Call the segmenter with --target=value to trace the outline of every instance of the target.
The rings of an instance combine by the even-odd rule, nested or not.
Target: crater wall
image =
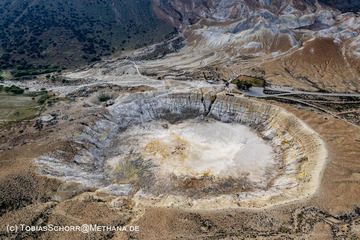
[[[298,118],[279,107],[266,103],[241,97],[227,96],[227,94],[197,91],[184,93],[155,93],[137,94],[117,99],[115,104],[109,108],[109,116],[88,127],[81,135],[73,139],[77,143],[88,146],[80,149],[74,159],[62,159],[58,156],[54,157],[44,156],[38,159],[40,171],[44,174],[57,177],[67,181],[73,181],[92,186],[112,194],[129,195],[139,204],[147,205],[199,209],[246,208],[263,208],[307,198],[316,192],[327,157],[327,152],[324,144],[319,135]],[[164,121],[170,124],[176,124],[190,119],[211,119],[225,123],[245,125],[272,146],[277,163],[277,169],[272,173],[266,185],[242,190],[219,194],[211,194],[207,192],[203,192],[195,197],[183,194],[181,189],[177,192],[160,192],[152,191],[148,185],[161,187],[167,182],[157,182],[156,177],[149,177],[153,166],[136,163],[127,167],[124,173],[132,171],[131,181],[125,182],[116,182],[108,166],[113,159],[122,154],[122,134],[131,127],[144,126],[150,122]],[[211,181],[212,178],[198,177],[195,181]],[[61,174],[59,170],[72,169]]]

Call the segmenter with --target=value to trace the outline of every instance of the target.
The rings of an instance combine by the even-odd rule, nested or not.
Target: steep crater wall
[[[138,204],[157,206],[168,206],[197,209],[246,208],[263,208],[306,198],[316,192],[327,156],[325,145],[317,133],[295,116],[276,106],[244,98],[212,93],[204,93],[200,92],[137,94],[118,99],[115,105],[109,108],[109,117],[100,120],[92,126],[88,126],[84,132],[73,141],[89,147],[81,149],[76,157],[72,160],[46,156],[41,157],[38,161],[41,173],[95,187],[100,191],[118,195],[128,195],[133,197]],[[234,145],[238,141],[247,151],[239,152]],[[255,160],[264,158],[264,165],[257,165]],[[229,161],[227,157],[233,154],[235,150],[238,154]],[[249,139],[257,144],[247,146]],[[261,167],[261,172],[251,172]],[[263,151],[270,146],[271,151]],[[238,130],[239,125],[245,129]],[[219,153],[219,158],[213,157]],[[251,170],[251,160],[254,166]]]

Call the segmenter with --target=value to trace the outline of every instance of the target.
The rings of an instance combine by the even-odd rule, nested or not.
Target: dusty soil
[[[0,239],[210,239],[360,239],[360,127],[337,118],[332,115],[287,103],[271,102],[288,110],[315,130],[325,142],[329,154],[318,191],[309,198],[271,208],[252,210],[239,209],[223,210],[184,210],[179,208],[139,207],[128,197],[111,195],[93,188],[40,175],[34,160],[38,156],[59,151],[71,162],[81,147],[90,148],[92,144],[84,146],[68,140],[79,135],[98,119],[108,117],[107,104],[112,105],[111,101],[101,102],[98,97],[102,93],[107,93],[110,101],[121,95],[127,95],[147,91],[172,91],[196,89],[215,83],[214,88],[223,88],[223,81],[235,79],[242,75],[265,79],[266,83],[308,90],[325,90],[333,92],[358,92],[360,88],[358,77],[359,60],[346,52],[352,41],[339,45],[331,39],[315,37],[315,32],[292,45],[290,40],[291,34],[270,36],[267,31],[260,30],[256,35],[248,35],[244,43],[242,34],[224,34],[194,25],[184,36],[188,42],[186,46],[171,53],[165,58],[160,56],[168,53],[167,47],[160,46],[147,52],[143,49],[122,59],[110,59],[79,70],[60,74],[58,83],[50,82],[43,79],[15,83],[25,87],[38,90],[44,87],[57,93],[60,98],[41,112],[45,120],[37,118],[0,127]],[[47,225],[80,225],[85,223],[116,226],[139,225],[140,233],[106,231],[86,234],[78,232],[65,233],[47,232],[25,233],[7,232],[6,226],[10,224]],[[257,39],[266,46],[256,51],[252,49],[244,50],[238,46],[245,46]],[[221,30],[234,22],[231,18],[227,23],[219,24]],[[348,114],[347,109],[341,109],[343,114]],[[183,4],[193,3],[189,0]],[[343,28],[339,22],[338,29]]]
[[[263,66],[266,73],[265,79],[274,84],[290,86],[296,88],[301,88],[309,90],[323,89],[323,90],[343,92],[359,90],[359,83],[357,75],[357,64],[352,62],[348,57],[342,55],[340,47],[331,39],[314,39],[316,40],[306,42],[303,47],[292,53],[280,59],[264,63]]]
[[[152,208],[146,209],[144,215],[135,223],[140,225],[141,233],[135,236],[141,239],[275,239],[356,239],[360,238],[359,228],[360,212],[358,206],[360,199],[360,190],[358,186],[360,179],[360,166],[357,160],[360,159],[360,129],[326,115],[295,108],[285,105],[281,105],[303,120],[319,133],[325,141],[330,154],[327,167],[324,172],[320,188],[314,196],[307,200],[266,210],[256,211],[244,211],[240,210],[204,212],[188,212],[175,209],[164,209]]]
[[[293,113],[320,134],[327,146],[329,157],[318,192],[309,199],[264,210],[251,210],[189,211],[173,208],[137,208],[130,199],[110,195],[69,183],[63,183],[55,179],[43,177],[38,175],[32,161],[35,156],[53,151],[61,146],[70,153],[71,146],[59,132],[65,129],[74,134],[80,132],[86,122],[90,122],[103,112],[103,108],[90,108],[76,97],[75,102],[60,101],[43,113],[58,113],[57,124],[45,124],[41,130],[34,128],[35,120],[9,126],[1,130],[4,136],[1,142],[0,165],[0,186],[1,190],[0,237],[4,239],[14,238],[23,239],[179,239],[353,239],[359,238],[360,211],[358,207],[360,200],[360,190],[358,186],[360,179],[360,166],[358,162],[360,158],[360,128],[328,115],[284,104],[273,102]],[[137,225],[141,228],[139,233],[106,232],[85,234],[77,232],[71,233],[26,233],[10,234],[6,232],[5,225],[23,223],[31,225],[53,224],[68,225],[91,223],[118,226],[127,225]],[[10,141],[4,140],[5,136],[12,136]]]

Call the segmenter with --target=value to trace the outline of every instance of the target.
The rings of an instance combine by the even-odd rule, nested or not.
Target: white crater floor
[[[171,175],[182,177],[186,176],[198,178],[204,176],[212,176],[218,178],[237,178],[246,176],[252,183],[260,183],[266,181],[269,177],[269,171],[275,167],[276,163],[272,149],[272,146],[267,143],[248,127],[243,125],[237,124],[223,123],[215,120],[201,121],[195,119],[176,124],[168,124],[164,122],[154,122],[144,125],[131,127],[121,134],[121,147],[126,153],[115,158],[110,161],[114,168],[132,154],[140,154],[142,159],[151,160],[156,167],[156,175],[162,178]]]
[[[54,154],[41,156],[37,161],[42,174],[80,183],[87,187],[95,187],[99,190],[110,194],[130,196],[138,205],[176,207],[196,209],[249,208],[261,208],[282,204],[309,197],[317,191],[322,171],[327,159],[327,150],[320,136],[299,119],[279,107],[243,98],[228,97],[218,94],[214,102],[214,97],[201,94],[179,94],[174,95],[146,96],[143,101],[137,97],[123,100],[113,107],[114,121],[102,120],[91,126],[85,127],[83,133],[74,139],[75,143],[84,145],[71,160],[62,150]]]

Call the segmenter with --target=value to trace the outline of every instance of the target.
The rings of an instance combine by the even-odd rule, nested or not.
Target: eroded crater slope
[[[113,106],[108,108],[109,112],[93,124],[86,126],[80,135],[74,136],[72,140],[83,147],[79,148],[75,156],[67,157],[59,151],[50,155],[40,157],[37,161],[42,174],[54,176],[64,180],[77,182],[88,187],[94,187],[100,192],[105,192],[115,195],[123,195],[131,197],[140,205],[167,206],[198,209],[243,208],[261,208],[280,204],[311,196],[317,189],[327,155],[323,141],[316,133],[295,116],[276,106],[244,98],[209,92],[205,93],[199,91],[180,93],[141,93],[118,98]]]

